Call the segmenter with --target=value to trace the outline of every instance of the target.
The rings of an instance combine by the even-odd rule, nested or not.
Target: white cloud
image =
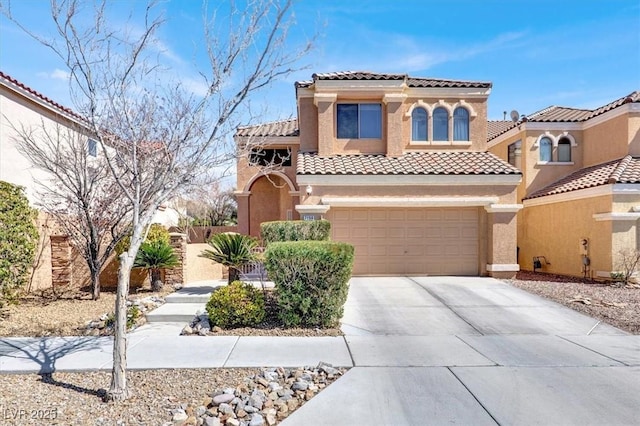
[[[68,81],[70,77],[70,73],[67,71],[56,68],[51,72],[41,72],[37,73],[38,76],[43,78],[50,79],[59,80],[67,82]]]

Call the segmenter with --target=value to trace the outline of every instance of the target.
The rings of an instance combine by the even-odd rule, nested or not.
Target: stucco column
[[[235,193],[237,204],[237,213],[238,233],[245,235],[249,235],[249,207],[249,198],[250,194],[249,192],[245,193]]]
[[[321,93],[316,93],[314,96],[314,102],[318,110],[318,156],[328,156],[333,154],[333,143],[335,131],[335,119],[334,106],[337,98],[337,94]]]
[[[387,94],[383,97],[383,101],[386,105],[386,144],[387,156],[401,156],[403,153],[403,141],[402,122],[403,118],[402,103],[406,96],[402,94]]]
[[[498,278],[513,278],[519,269],[517,262],[517,211],[521,209],[522,205],[494,205],[484,207],[487,212],[487,263],[486,267],[488,275]]]
[[[185,284],[184,280],[186,275],[186,234],[178,233],[170,233],[170,243],[179,262],[177,266],[165,270],[165,283],[170,285],[177,284]]]
[[[51,253],[52,277],[52,284],[53,288],[70,285],[72,282],[71,247],[68,236],[52,236],[50,237]]]

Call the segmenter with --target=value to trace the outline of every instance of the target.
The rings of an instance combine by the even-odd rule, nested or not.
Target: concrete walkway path
[[[458,277],[386,278],[352,278],[343,320],[344,337],[220,337],[178,336],[184,322],[152,322],[129,334],[128,365],[132,369],[278,366],[293,367],[328,362],[336,366],[353,367],[345,375],[291,415],[282,425],[358,425],[481,424],[525,425],[532,424],[636,424],[640,405],[640,336],[634,336],[564,307],[489,278]],[[94,370],[111,368],[112,338],[72,337],[37,338],[0,338],[0,373]]]

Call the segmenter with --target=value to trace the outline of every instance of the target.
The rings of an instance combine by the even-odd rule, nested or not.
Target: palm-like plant
[[[160,291],[163,284],[161,280],[161,269],[173,267],[178,265],[179,261],[171,246],[161,239],[155,241],[143,243],[140,247],[134,263],[134,268],[143,268],[148,270],[151,283],[151,287],[153,291]]]
[[[246,235],[229,233],[215,234],[207,243],[213,248],[204,250],[200,256],[214,261],[228,267],[229,271],[228,283],[231,283],[239,278],[240,267],[254,260],[255,256],[253,249],[257,247],[258,243],[256,239]]]

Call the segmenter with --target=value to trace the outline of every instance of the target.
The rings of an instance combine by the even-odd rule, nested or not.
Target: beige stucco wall
[[[582,261],[580,247],[580,240],[586,238],[589,242],[589,256],[591,260],[590,268],[595,278],[595,271],[611,271],[612,237],[612,221],[595,221],[593,215],[597,213],[610,212],[612,196],[608,195],[537,206],[526,206],[522,212],[522,217],[526,224],[523,235],[518,242],[520,249],[519,257],[521,268],[525,270],[532,270],[533,256],[544,256],[552,264],[545,266],[542,270],[546,272],[577,276],[582,276]]]
[[[30,161],[18,151],[16,141],[19,137],[16,129],[31,129],[36,130],[43,127],[55,134],[55,129],[56,124],[64,125],[69,124],[67,120],[31,100],[17,94],[3,85],[0,85],[0,180],[23,186],[32,206],[38,202],[36,180],[46,181],[47,174],[40,170],[31,166]]]
[[[629,114],[622,114],[591,127],[584,131],[584,143],[585,147],[584,156],[584,167],[602,163],[623,157],[629,153],[629,124],[628,122]]]
[[[207,244],[199,243],[201,244],[187,244],[187,249],[186,272],[185,283],[189,283],[197,281],[221,279],[223,272],[223,266],[206,258],[199,257],[203,250],[212,248]]]

